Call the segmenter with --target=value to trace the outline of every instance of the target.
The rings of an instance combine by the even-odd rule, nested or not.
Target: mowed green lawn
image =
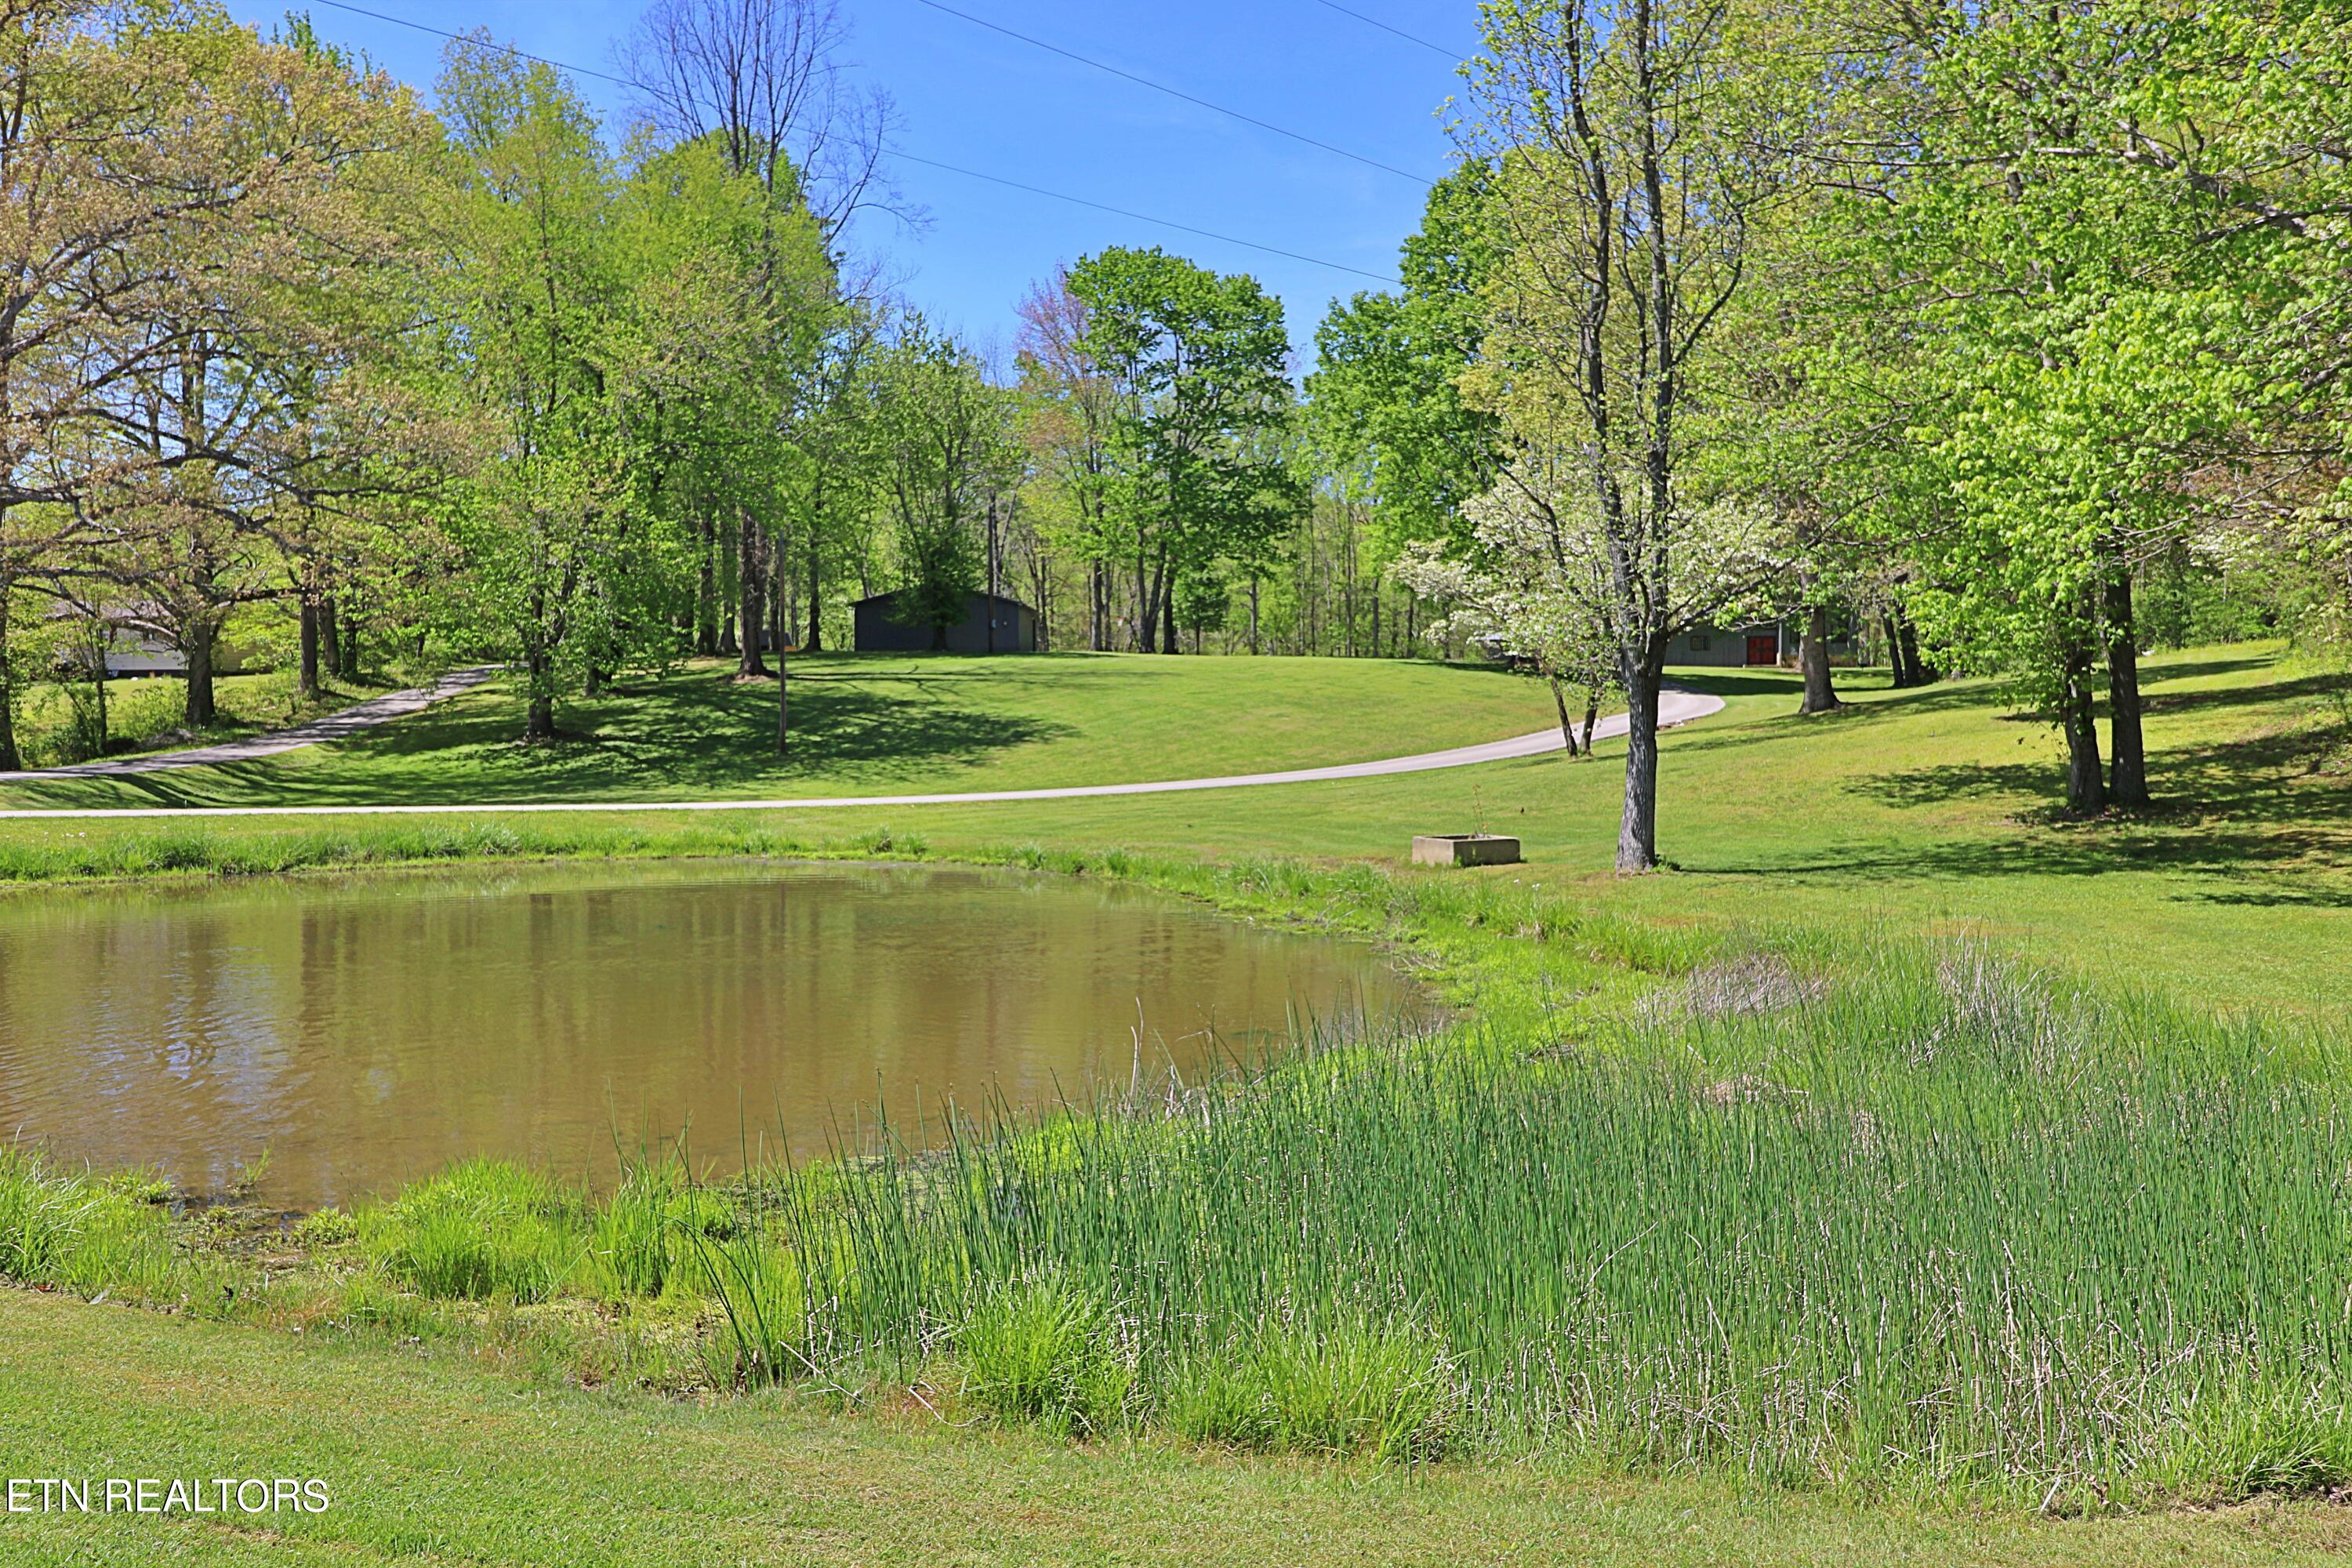
[[[623,840],[635,852],[720,852],[747,833],[822,843],[885,832],[942,854],[986,854],[1025,844],[1186,856],[1269,855],[1401,864],[1412,834],[1487,828],[1522,836],[1528,866],[1482,874],[1564,881],[1599,905],[1666,921],[1771,927],[1979,931],[2033,959],[2221,1005],[2352,1011],[2352,966],[2338,960],[2352,900],[2352,696],[2345,676],[2266,644],[2158,657],[2147,667],[2155,813],[2084,824],[2056,817],[2062,757],[2056,734],[1979,681],[1893,692],[1874,672],[1843,677],[1848,711],[1800,719],[1794,677],[1779,672],[1683,670],[1680,679],[1726,696],[1727,710],[1667,735],[1662,768],[1661,842],[1676,873],[1624,880],[1610,874],[1622,784],[1622,741],[1582,763],[1557,755],[1420,774],[1158,795],[687,816],[647,813],[480,819],[525,854]],[[617,700],[607,736],[529,750],[509,742],[512,697],[490,692],[362,739],[239,767],[9,792],[10,804],[265,804],[882,793],[1108,783],[1360,761],[1527,732],[1549,717],[1542,684],[1492,669],[1358,661],[1057,657],[1041,659],[833,661],[837,702],[876,701],[871,717],[835,730],[869,734],[872,755],[826,772],[776,773],[751,734],[774,692],[689,671],[669,697]],[[357,818],[317,824],[250,819],[0,821],[0,845],[67,863],[114,842],[247,845],[366,843],[373,826]],[[1021,742],[958,754],[880,739],[900,722],[938,734],[1029,726]]]
[[[215,721],[198,735],[184,728],[185,682],[174,677],[117,677],[107,683],[109,757],[206,743],[254,734],[311,720],[393,689],[380,679],[327,682],[318,700],[306,700],[299,697],[293,672],[220,676],[215,681]],[[61,686],[42,682],[25,691],[16,716],[18,739],[31,766],[56,765],[73,721],[72,706]]]
[[[776,754],[777,692],[774,681],[737,681],[731,662],[698,661],[666,677],[625,684],[606,697],[559,705],[560,742],[522,744],[523,705],[511,679],[460,696],[407,721],[340,742],[246,763],[127,778],[11,785],[0,791],[0,805],[23,805],[332,804],[631,800],[947,792],[1146,781],[1349,763],[1526,733],[1557,719],[1547,687],[1494,667],[1420,662],[1165,658],[1061,653],[1034,657],[819,656],[791,663],[792,753]]]
[[[1573,1478],[1473,1462],[1408,1470],[1233,1458],[1160,1445],[1076,1448],[1031,1435],[950,1429],[919,1409],[838,1417],[787,1397],[685,1403],[514,1374],[457,1349],[351,1344],[0,1290],[0,1469],[10,1475],[324,1475],[340,1500],[326,1516],[270,1521],[0,1517],[0,1563],[2231,1563],[2319,1562],[2352,1548],[2343,1510],[2321,1502],[2077,1522],[1892,1501],[1740,1490],[1718,1478]],[[1626,881],[1610,876],[1622,743],[1591,763],[1553,757],[1400,777],[1146,797],[692,817],[646,812],[496,818],[498,853],[711,853],[784,834],[812,845],[887,829],[897,853],[994,855],[1018,846],[1401,863],[1411,833],[1484,826],[1523,835],[1528,865],[1472,874],[1543,882],[1601,907],[1664,921],[1849,933],[1873,927],[1978,930],[2026,956],[2205,1002],[2341,1016],[2352,1004],[2352,733],[2343,678],[2270,647],[2204,650],[2154,661],[2150,735],[2160,809],[2146,817],[2080,824],[2056,819],[2057,742],[1981,684],[1893,693],[1869,677],[1847,679],[1851,712],[1796,719],[1794,680],[1779,673],[1687,672],[1731,707],[1666,739],[1663,841],[1678,871]],[[898,660],[943,712],[1017,703],[1045,732],[984,759],[858,775],[881,789],[1062,784],[1354,760],[1524,732],[1547,716],[1542,686],[1493,671],[1322,662],[1081,659],[974,662]],[[576,742],[528,753],[485,730],[447,752],[425,742],[511,717],[510,699],[497,695],[380,737],[180,786],[253,802],[305,801],[375,778],[365,798],[418,798],[473,774],[591,796],[600,755],[633,757],[629,788],[654,795],[769,787],[643,736]],[[0,850],[36,853],[159,843],[270,849],[318,863],[369,850],[369,819],[0,822]],[[714,680],[685,708],[773,695]],[[1251,690],[1256,705],[1226,722],[1218,710]]]
[[[0,1289],[0,1472],[8,1477],[320,1477],[334,1500],[325,1513],[273,1519],[0,1514],[0,1560],[16,1568],[95,1563],[270,1564],[441,1563],[584,1565],[1159,1563],[1174,1564],[2315,1564],[2352,1547],[2352,1520],[2335,1508],[2260,1504],[2227,1510],[2086,1521],[1847,1502],[1695,1479],[1569,1479],[1498,1466],[1402,1468],[1244,1458],[1152,1445],[1078,1448],[1031,1435],[949,1428],[916,1406],[884,1415],[829,1415],[793,1399],[764,1396],[703,1404],[549,1385],[441,1353],[331,1343]]]

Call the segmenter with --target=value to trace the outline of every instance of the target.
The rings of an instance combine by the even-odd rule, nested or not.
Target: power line
[[[1431,183],[1421,175],[1161,84],[1139,75],[967,13],[937,0],[918,0],[919,4],[1001,35],[1216,113],[1402,178],[1425,189]]]
[[[1352,274],[1393,287],[1402,286],[1396,278],[1159,217],[923,157],[893,147],[890,154],[919,164],[1143,222],[1153,224],[1268,254]]]
[[[343,0],[307,0],[310,3],[471,46],[488,48],[555,68],[625,87],[643,89],[643,83],[533,54],[514,47],[425,25],[410,19],[348,4]]]
[[[1457,51],[1411,33],[1332,0],[1318,0],[1318,4],[1362,23],[1436,53],[1457,64],[1464,58]]]
[[[1052,189],[917,155],[894,147],[890,155],[925,166],[1141,222],[1148,223],[1263,253],[1351,274],[1392,287],[1399,286],[1399,279],[1345,264],[1212,231],[1181,222],[1127,209]],[[446,39],[491,49],[562,70],[641,90],[645,85],[633,79],[540,56],[514,47],[449,31],[400,16],[348,4],[346,0],[310,0],[315,4]]]

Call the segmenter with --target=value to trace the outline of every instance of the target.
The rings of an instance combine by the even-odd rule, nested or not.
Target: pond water
[[[1216,1059],[1252,1056],[1302,1019],[1338,1024],[1417,1012],[1415,994],[1367,948],[1232,921],[1164,897],[1058,878],[950,868],[707,863],[486,868],[30,894],[0,899],[0,1127],[79,1163],[157,1167],[194,1194],[219,1193],[265,1153],[262,1198],[295,1209],[386,1190],[458,1158],[492,1154],[595,1177],[628,1150],[687,1131],[697,1164],[811,1153],[887,1104],[894,1122],[995,1095],[1028,1106],[1130,1079],[1139,1051],[1146,1072],[1196,1073]]]

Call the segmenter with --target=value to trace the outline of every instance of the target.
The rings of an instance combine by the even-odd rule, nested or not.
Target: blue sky
[[[908,0],[845,0],[863,74],[893,93],[903,122],[898,143],[909,153],[1388,276],[1401,239],[1418,225],[1423,192],[1413,182],[1179,101]],[[1461,87],[1449,58],[1311,0],[950,0],[957,9],[1431,180],[1449,167],[1440,106]],[[1331,298],[1378,286],[1372,280],[901,162],[894,166],[899,190],[929,215],[920,231],[869,223],[861,241],[887,252],[908,296],[940,322],[980,341],[1010,343],[1015,301],[1057,264],[1110,244],[1159,245],[1223,271],[1249,271],[1283,299],[1293,342],[1305,352]],[[627,75],[619,49],[642,0],[353,0],[367,9],[454,31],[488,25],[503,43],[582,67]],[[429,89],[441,41],[409,29],[319,4],[310,15],[324,37],[362,48],[397,75]],[[1347,0],[1348,8],[1465,54],[1476,37],[1473,0]],[[626,93],[610,83],[582,79],[589,100],[617,119]],[[273,21],[286,7],[236,0],[247,20]]]

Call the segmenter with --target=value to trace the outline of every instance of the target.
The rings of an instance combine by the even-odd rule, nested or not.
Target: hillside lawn
[[[196,1563],[2315,1563],[2352,1548],[2345,1512],[2315,1500],[2073,1521],[1944,1503],[1747,1489],[1718,1477],[1594,1476],[1468,1462],[1413,1470],[1202,1453],[1157,1439],[1076,1447],[1031,1433],[951,1429],[920,1408],[844,1417],[793,1394],[686,1401],[579,1386],[461,1337],[408,1348],[369,1334],[310,1336],[0,1289],[0,1468],[11,1475],[324,1474],[339,1498],[330,1514],[270,1522],[0,1518],[0,1561],[40,1564],[121,1560]],[[2053,814],[2060,763],[2055,737],[1979,683],[1895,693],[1869,673],[1843,678],[1850,711],[1799,720],[1793,678],[1776,672],[1682,672],[1731,707],[1665,740],[1662,826],[1675,873],[1628,881],[1609,875],[1622,743],[1586,764],[1553,756],[1440,773],[1143,798],[701,816],[644,812],[442,820],[0,821],[0,871],[20,882],[164,868],[310,867],[465,854],[818,852],[1004,858],[1031,845],[1089,855],[1400,863],[1410,834],[1484,826],[1524,836],[1529,864],[1475,875],[1542,885],[1601,910],[1670,927],[1842,933],[1974,930],[2032,962],[2216,1005],[2340,1018],[2352,997],[2342,934],[2352,902],[2352,726],[2344,679],[2273,646],[2202,650],[2151,661],[2149,742],[2160,808],[2144,818],[2070,824]],[[1025,713],[1022,742],[969,755],[919,742],[899,757],[877,718],[863,759],[837,747],[831,779],[878,789],[1088,783],[1366,759],[1524,732],[1548,718],[1549,692],[1502,672],[1332,662],[1065,658],[1020,663],[904,659],[871,672],[887,714],[920,700],[930,734],[975,734]],[[530,752],[499,737],[514,700],[494,691],[371,738],[246,767],[46,794],[88,805],[167,786],[185,800],[448,799],[543,779],[547,795],[767,790],[749,737],[697,751],[685,714],[764,713],[764,691],[693,670],[611,708],[604,737]],[[866,675],[838,660],[843,699]]]
[[[1677,679],[1727,697],[1727,710],[1667,735],[1663,747],[1660,842],[1675,873],[1626,880],[1611,875],[1623,742],[1582,763],[1554,755],[1445,772],[1154,796],[708,815],[642,813],[404,818],[0,821],[0,877],[22,880],[180,867],[273,868],[449,853],[724,853],[804,847],[992,859],[1024,846],[1181,858],[1280,856],[1401,865],[1412,834],[1486,828],[1522,836],[1527,865],[1482,874],[1567,885],[1604,909],[1675,924],[1909,932],[1967,929],[2107,984],[2165,989],[2206,1005],[2318,1012],[2352,1010],[2352,965],[2332,962],[2352,900],[2352,681],[2273,644],[2159,655],[2145,666],[2155,811],[2085,823],[2056,815],[2063,759],[2055,732],[1982,681],[1893,692],[1880,672],[1840,672],[1845,711],[1798,718],[1796,677],[1779,671],[1679,670]],[[1542,683],[1494,669],[1368,661],[1056,656],[1035,659],[832,658],[794,689],[833,687],[789,769],[764,751],[774,690],[693,668],[602,709],[579,708],[594,738],[522,747],[512,691],[487,689],[365,737],[243,765],[0,790],[8,806],[761,797],[774,793],[885,793],[1127,782],[1369,760],[1531,731],[1552,716]]]
[[[1527,733],[1557,721],[1548,688],[1499,668],[1417,661],[1205,658],[1060,654],[999,658],[825,655],[792,660],[793,752],[777,756],[775,681],[737,680],[732,661],[696,660],[666,676],[624,681],[604,697],[559,703],[560,742],[522,744],[524,704],[510,678],[447,700],[407,721],[338,742],[247,763],[121,779],[13,784],[0,790],[0,804],[205,805],[689,799],[974,791],[1132,782],[1350,763]]]
[[[194,731],[185,726],[185,681],[172,676],[115,677],[106,684],[109,739],[105,756],[112,758],[190,747],[241,738],[308,721],[397,688],[396,676],[324,682],[317,700],[301,699],[291,671],[216,676],[215,682],[215,718],[213,723]],[[16,715],[18,739],[30,768],[59,765],[72,722],[72,706],[63,686],[43,681],[25,690]]]

